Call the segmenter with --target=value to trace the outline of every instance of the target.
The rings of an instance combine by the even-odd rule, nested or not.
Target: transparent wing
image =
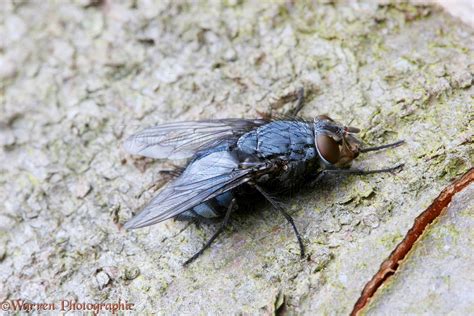
[[[257,119],[252,120],[240,119],[224,119],[220,120],[194,121],[170,123],[163,124],[148,128],[129,137],[124,143],[124,147],[129,153],[153,158],[181,159],[190,157],[197,151],[214,146],[228,139],[235,139],[249,130],[267,123],[269,121]]]
[[[256,163],[245,169],[241,169],[237,158],[234,153],[227,151],[216,151],[192,162],[180,176],[166,187],[137,215],[124,225],[128,229],[140,228],[151,225],[173,217],[203,202],[240,185],[250,180],[253,172],[264,172],[269,166],[265,163]]]

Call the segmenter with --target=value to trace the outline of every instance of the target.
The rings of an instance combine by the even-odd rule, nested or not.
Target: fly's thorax
[[[248,132],[240,137],[236,144],[240,162],[239,169],[253,168],[257,164],[261,165],[263,161],[269,163],[261,174],[257,171],[254,175],[253,182],[262,184],[266,184],[277,187],[285,187],[294,186],[295,182],[299,181],[319,167],[319,160],[314,141],[314,136],[312,122],[293,120],[281,120],[271,122],[254,130]]]
[[[313,129],[310,122],[291,120],[276,120],[246,133],[239,138],[237,142],[237,147],[240,152],[250,155],[254,155],[266,159],[278,156],[283,156],[287,159],[305,159],[306,154],[305,150],[308,148],[314,148]]]
[[[316,150],[321,161],[324,165],[331,167],[342,168],[349,167],[354,159],[358,156],[361,142],[353,135],[359,132],[358,128],[345,126],[337,122],[325,115],[321,115],[314,119],[314,141]]]

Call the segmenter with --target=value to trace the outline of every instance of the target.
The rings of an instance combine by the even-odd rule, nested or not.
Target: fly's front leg
[[[372,170],[365,170],[357,168],[341,169],[325,169],[316,174],[314,179],[310,183],[310,187],[314,187],[325,175],[329,173],[336,174],[352,174],[363,175],[379,173],[391,172],[391,173],[401,168],[405,165],[403,163],[392,167],[387,168]],[[356,155],[360,153],[364,153],[374,151],[376,151],[388,148],[392,148],[397,147],[401,145],[406,141],[401,140],[396,142],[388,144],[377,146],[371,147],[361,148],[354,152]]]
[[[336,174],[348,174],[365,175],[379,173],[384,173],[388,172],[392,173],[403,168],[404,164],[402,163],[393,167],[371,170],[366,170],[357,168],[341,169],[326,169],[320,172],[317,177],[312,183],[313,184],[321,179],[324,175],[329,173]],[[404,143],[404,139],[396,142],[379,146],[362,148],[357,152],[364,153],[374,151],[382,150],[382,149],[398,147]]]
[[[195,260],[208,248],[209,248],[213,241],[223,232],[229,221],[230,215],[234,208],[236,204],[236,200],[234,197],[227,209],[224,219],[220,227],[219,228],[208,241],[199,251],[190,258],[183,263],[183,267],[189,264]]]
[[[310,182],[310,187],[315,187],[318,182],[327,174],[346,174],[365,175],[379,173],[392,173],[403,168],[404,164],[403,163],[393,167],[371,170],[366,170],[358,168],[340,169],[326,169],[321,171],[317,174],[315,179]]]
[[[324,170],[319,172],[315,175],[315,178],[310,181],[309,187],[312,188],[316,187],[316,186],[318,183],[324,176],[325,175]]]
[[[328,169],[321,171],[320,175],[318,175],[318,179],[322,175],[330,173],[335,174],[348,174],[365,175],[379,173],[385,173],[389,172],[392,173],[397,170],[401,170],[403,168],[404,164],[403,163],[393,167],[371,170],[366,170],[357,168],[341,169]]]

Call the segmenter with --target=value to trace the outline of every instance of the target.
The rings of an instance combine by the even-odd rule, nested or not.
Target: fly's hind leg
[[[174,179],[178,177],[182,174],[185,169],[186,168],[175,166],[173,166],[173,169],[162,170],[158,171],[159,174],[163,176],[165,180],[169,181]]]
[[[234,208],[236,204],[236,201],[234,197],[228,207],[223,221],[220,227],[219,228],[208,241],[201,249],[190,258],[183,263],[183,267],[191,263],[199,257],[206,249],[210,247],[210,246],[217,237],[223,232],[229,221],[230,215]]]
[[[292,227],[297,238],[299,244],[300,250],[301,258],[304,258],[305,254],[304,244],[295,224],[292,218],[278,203],[278,202],[260,187],[256,184],[255,187],[264,197],[266,199],[271,203],[273,207],[281,213],[290,224]]]

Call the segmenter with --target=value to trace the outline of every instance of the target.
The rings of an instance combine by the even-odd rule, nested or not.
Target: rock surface
[[[0,300],[15,299],[56,303],[65,298],[90,303],[126,301],[134,304],[135,311],[169,313],[269,313],[279,308],[294,313],[348,314],[364,285],[410,227],[414,219],[448,183],[473,166],[473,30],[432,6],[369,4],[336,5],[329,2],[308,5],[300,1],[282,3],[229,1],[197,6],[182,2],[124,1],[80,1],[76,3],[3,2],[0,35],[0,197],[4,202],[0,212]],[[129,156],[120,148],[124,138],[140,128],[161,122],[230,117],[256,117],[258,112],[284,112],[292,106],[287,97],[303,86],[307,94],[304,117],[330,112],[332,118],[363,128],[362,140],[374,145],[405,138],[406,146],[360,157],[354,165],[367,168],[390,166],[402,161],[407,165],[401,173],[361,177],[327,177],[320,187],[291,197],[282,197],[304,237],[310,261],[300,260],[294,234],[283,218],[264,205],[256,213],[236,215],[229,230],[189,268],[180,265],[197,250],[216,228],[212,226],[191,227],[181,232],[186,224],[170,221],[129,233],[120,227],[155,194],[144,189],[161,179],[156,171],[170,168],[169,162],[150,161]],[[398,302],[407,287],[421,295],[429,289],[410,287],[414,279],[401,273],[388,297],[383,296],[371,311],[384,314],[397,304],[402,312],[411,310]],[[424,265],[440,261],[429,251],[414,255],[407,270],[430,269]],[[462,240],[447,250],[451,255],[463,250],[469,241],[455,229],[442,232],[454,240]],[[458,216],[461,227],[469,223],[461,211]],[[466,280],[465,288],[474,293],[473,280]],[[452,269],[452,280],[458,280],[458,270]],[[463,300],[461,293],[451,299]]]
[[[368,310],[368,315],[379,315],[389,310],[394,314],[418,314],[435,314],[442,315],[451,314],[467,315],[473,313],[474,303],[474,294],[473,290],[474,278],[472,272],[473,252],[468,250],[474,248],[474,184],[472,184],[456,195],[444,214],[417,245],[412,254],[399,271],[392,284],[375,296]]]

